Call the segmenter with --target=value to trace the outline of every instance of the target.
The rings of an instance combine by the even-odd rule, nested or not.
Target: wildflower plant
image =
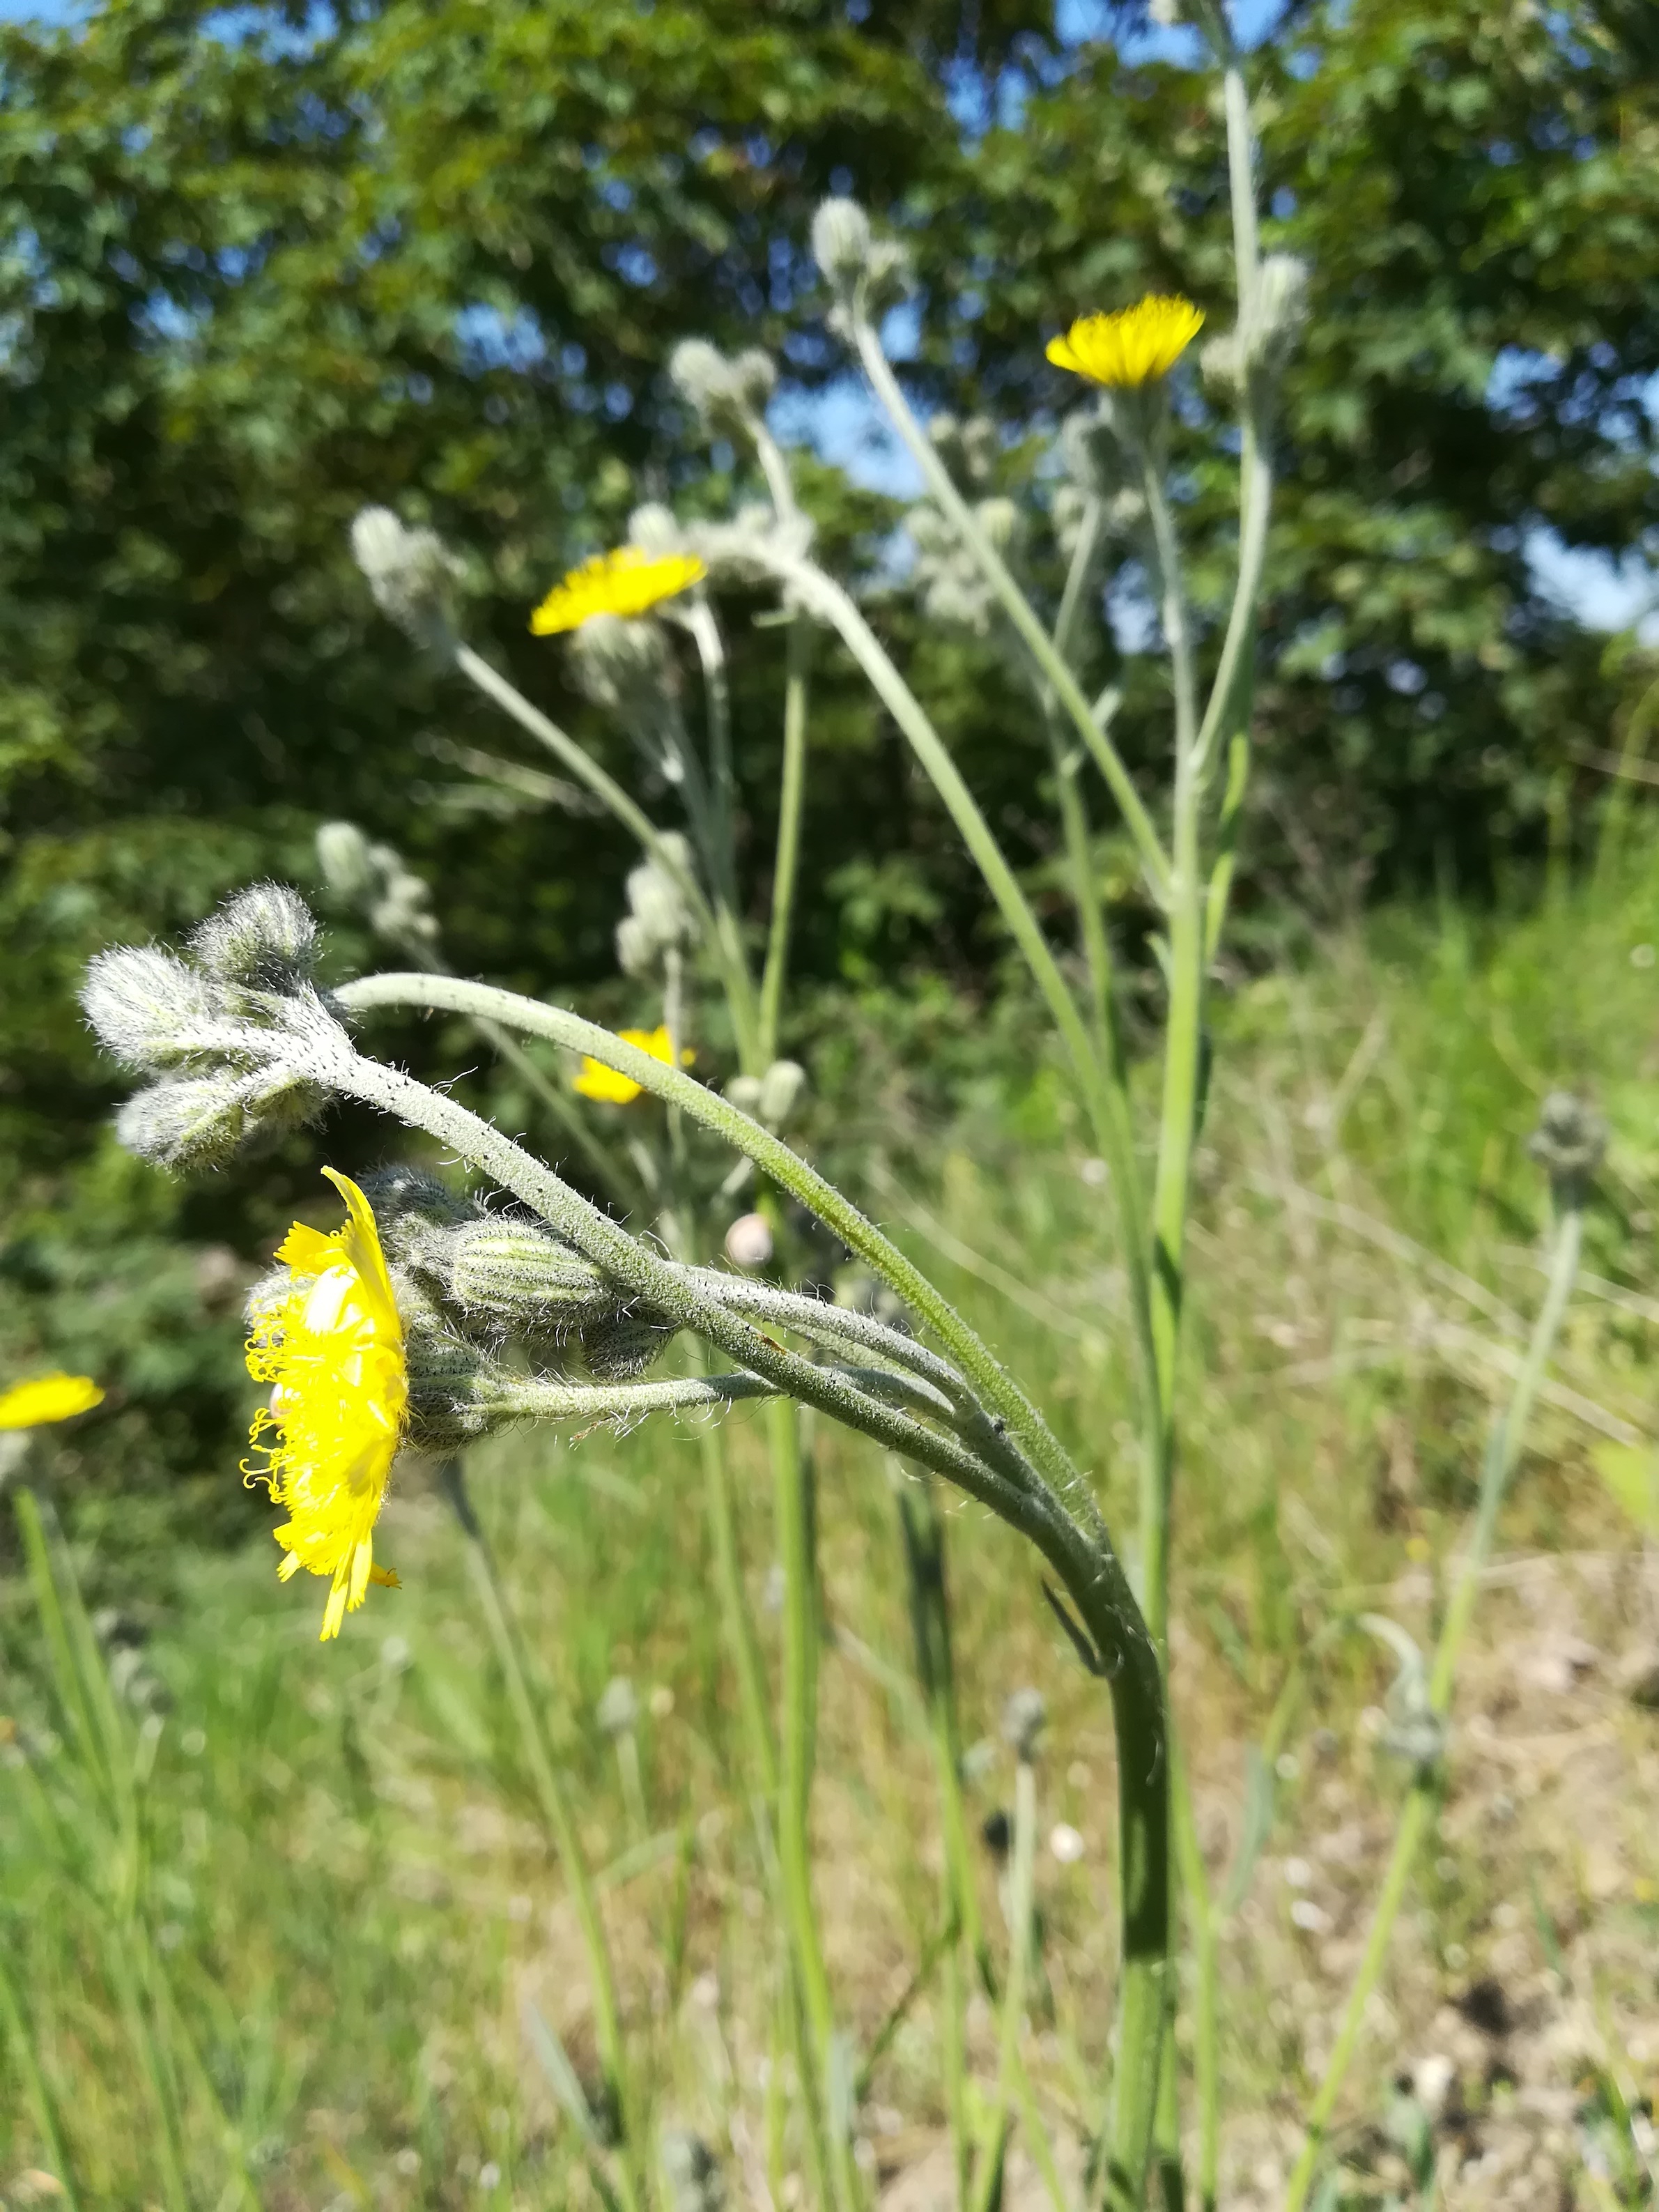
[[[1066,563],[1054,605],[1024,586],[1027,516],[994,490],[975,426],[922,427],[881,343],[881,317],[906,287],[906,255],[844,198],[820,208],[811,237],[830,317],[924,480],[915,580],[929,616],[993,638],[1018,672],[1048,745],[1073,941],[1055,945],[938,730],[851,591],[825,568],[765,411],[776,377],[766,356],[683,344],[669,372],[701,429],[743,452],[763,495],[713,523],[640,507],[623,546],[575,566],[527,617],[633,744],[661,818],[464,641],[460,562],[434,533],[372,508],[353,527],[356,557],[385,614],[503,710],[640,848],[616,942],[619,965],[647,1000],[639,1025],[614,1035],[567,1009],[448,974],[424,885],[349,823],[319,839],[324,874],[411,966],[320,989],[312,915],[292,891],[256,885],[202,927],[182,957],[150,947],[101,955],[84,993],[88,1018],[112,1053],[150,1079],[121,1112],[125,1141],[166,1167],[211,1166],[351,1099],[422,1135],[494,1190],[490,1205],[400,1167],[355,1183],[329,1170],[349,1217],[331,1237],[297,1226],[251,1306],[250,1368],[274,1395],[256,1421],[286,1559],[329,1578],[325,1638],[379,1579],[373,1529],[401,1446],[440,1456],[584,1933],[619,2148],[600,2185],[635,2212],[674,2161],[649,2154],[595,1896],[459,1469],[464,1449],[511,1420],[595,1425],[765,1401],[783,1586],[775,1717],[742,1578],[720,1429],[699,1425],[717,1590],[738,1685],[752,1795],[788,1972],[779,2037],[799,2079],[809,2170],[820,2203],[854,2212],[866,2195],[851,2150],[852,2075],[825,1969],[813,1900],[809,1832],[818,1642],[811,1461],[801,1408],[871,1439],[898,1477],[921,1690],[938,1756],[947,1917],[946,2091],[963,2206],[995,2202],[1015,2113],[1052,2174],[1020,2048],[1030,1951],[1039,1699],[1009,1708],[1018,1793],[994,2100],[977,2129],[964,2092],[964,1977],[996,1983],[971,1890],[936,1481],[976,1499],[1036,1549],[1059,1625],[1109,1700],[1118,1739],[1119,2012],[1092,2191],[1120,2209],[1182,2190],[1176,1998],[1178,1867],[1194,1936],[1200,2200],[1215,2201],[1218,2095],[1212,1910],[1169,1710],[1167,1670],[1189,1194],[1208,1082],[1210,975],[1225,926],[1249,766],[1255,625],[1267,544],[1276,384],[1303,318],[1305,271],[1258,248],[1253,137],[1239,58],[1219,9],[1203,9],[1222,84],[1235,245],[1234,324],[1203,347],[1205,377],[1237,413],[1237,559],[1225,614],[1206,623],[1191,605],[1169,477],[1170,389],[1218,307],[1164,294],[1083,314],[1048,343],[1058,404],[1085,392],[1055,440],[1063,473],[1047,514]],[[808,745],[810,665],[831,640],[854,660],[945,805],[1035,984],[1109,1180],[1139,1381],[1139,1573],[1132,1583],[1081,1469],[1017,1380],[919,1268],[787,1139],[805,1079],[781,1056]],[[650,1240],[489,1121],[365,1049],[361,1032],[382,1009],[461,1015],[529,1076],[594,1188],[655,1230]],[[771,593],[786,639],[778,836],[764,892],[741,881],[731,701],[718,602],[726,588]],[[1145,793],[1113,738],[1115,692],[1089,698],[1077,672],[1114,544],[1152,580],[1166,663],[1171,738],[1167,788]],[[1151,1117],[1122,1040],[1119,976],[1091,816],[1103,796],[1135,858],[1164,984]],[[813,1237],[843,1249],[887,1303],[836,1304],[799,1286],[799,1247]],[[526,1040],[568,1056],[569,1085],[550,1084]],[[1526,1409],[1520,1406],[1488,1491],[1499,1497]],[[699,1079],[730,1050],[724,1093]]]

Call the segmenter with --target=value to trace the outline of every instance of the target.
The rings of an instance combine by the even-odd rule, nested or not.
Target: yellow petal
[[[679,554],[657,556],[640,546],[628,545],[597,556],[568,573],[533,611],[529,627],[536,635],[568,632],[602,612],[626,617],[637,617],[665,599],[678,594],[705,576],[704,564],[696,556]]]
[[[19,1384],[0,1395],[0,1430],[24,1430],[64,1421],[100,1404],[106,1394],[90,1378],[59,1371]]]

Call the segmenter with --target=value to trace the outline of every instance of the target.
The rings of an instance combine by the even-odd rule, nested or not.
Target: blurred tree
[[[114,1095],[71,1013],[78,964],[103,941],[180,927],[227,887],[264,869],[305,879],[314,822],[352,813],[434,875],[459,963],[533,988],[605,976],[628,851],[603,825],[550,815],[460,817],[434,804],[416,739],[514,740],[374,617],[343,550],[350,514],[382,498],[465,550],[473,635],[585,730],[553,653],[525,635],[525,606],[570,559],[612,538],[641,495],[724,503],[732,457],[692,452],[662,367],[678,337],[774,344],[802,387],[840,373],[803,246],[817,198],[852,189],[911,241],[922,289],[909,377],[927,404],[990,410],[1006,428],[1010,479],[1045,497],[1028,465],[1064,392],[1039,341],[1070,313],[1179,285],[1229,319],[1219,118],[1195,54],[1122,14],[1116,41],[1066,44],[1040,0],[778,0],[761,11],[738,0],[358,0],[349,9],[107,0],[70,33],[0,28],[0,918],[9,962],[0,1030],[0,1350],[70,1352],[167,1415],[149,1457],[175,1468],[217,1457],[226,1381],[218,1350],[193,1355],[184,1278],[129,1266],[126,1303],[74,1295],[137,1244],[256,1251],[313,1179],[305,1149],[255,1175],[165,1194],[112,1164],[100,1125]],[[1266,238],[1313,263],[1313,320],[1287,392],[1255,836],[1257,892],[1289,875],[1329,897],[1378,861],[1399,881],[1449,859],[1471,880],[1538,817],[1547,780],[1607,737],[1617,694],[1590,640],[1537,593],[1526,558],[1533,531],[1621,553],[1659,528],[1647,379],[1659,365],[1659,58],[1641,0],[1314,0],[1249,60],[1265,134]],[[969,974],[994,953],[972,878],[858,690],[826,655],[816,714],[805,972],[870,981],[922,960]],[[993,817],[1045,859],[1028,795],[1042,759],[992,659],[970,641],[921,642],[902,592],[879,603]],[[1226,419],[1194,389],[1182,416],[1183,502],[1202,611],[1213,615],[1228,581]],[[777,643],[734,622],[757,840],[775,771]],[[811,468],[810,490],[827,538],[848,556],[879,542],[895,508]],[[1156,658],[1127,653],[1127,742],[1139,758],[1163,741]],[[153,1274],[174,1366],[142,1365],[135,1300]]]

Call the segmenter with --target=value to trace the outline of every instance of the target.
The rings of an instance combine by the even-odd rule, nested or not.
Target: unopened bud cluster
[[[430,528],[408,528],[391,509],[372,506],[358,513],[350,532],[352,553],[380,609],[420,646],[440,650],[454,644],[453,592],[464,567]]]
[[[1532,1158],[1546,1170],[1559,1197],[1566,1202],[1581,1201],[1583,1192],[1601,1165],[1607,1142],[1607,1123],[1591,1105],[1570,1092],[1557,1091],[1547,1095],[1540,1105],[1538,1126],[1528,1143]]]
[[[592,1378],[607,1382],[634,1379],[653,1364],[676,1331],[672,1321],[610,1279],[600,1268],[537,1220],[515,1212],[493,1212],[416,1170],[398,1166],[365,1179],[364,1191],[375,1212],[405,1318],[429,1305],[439,1326],[465,1345],[475,1368],[467,1403],[501,1403],[503,1419],[511,1417],[502,1360],[512,1352],[538,1369],[554,1353],[576,1356]]]
[[[270,1142],[315,1118],[325,1102],[325,1090],[296,1064],[310,1050],[343,1042],[342,1031],[313,988],[317,946],[313,918],[295,893],[270,883],[244,890],[197,930],[184,959],[151,946],[100,953],[90,964],[81,1000],[88,1023],[106,1050],[125,1066],[156,1079],[127,1102],[117,1117],[118,1135],[130,1150],[167,1167],[222,1165],[253,1141]]]
[[[829,322],[842,336],[852,336],[855,323],[879,313],[902,295],[908,283],[908,256],[896,241],[876,239],[866,211],[850,198],[833,198],[820,204],[811,227],[812,255],[836,298]]]
[[[440,934],[428,884],[408,867],[397,850],[387,843],[371,842],[358,826],[347,821],[323,824],[317,832],[316,847],[319,868],[325,882],[342,903],[358,908],[374,933],[386,942],[418,959],[430,953]]]
[[[762,417],[776,386],[777,372],[771,356],[760,349],[748,349],[730,358],[706,339],[684,339],[672,352],[669,366],[670,380],[707,428],[713,432],[746,431]]]
[[[694,878],[693,857],[689,842],[677,832],[666,832],[661,839],[663,852],[636,866],[627,878],[628,913],[616,928],[616,951],[622,972],[641,981],[659,975],[670,953],[687,950],[696,942],[696,923],[684,888],[684,880]]]
[[[1297,256],[1272,252],[1258,264],[1237,329],[1209,340],[1202,350],[1201,362],[1206,379],[1224,389],[1239,389],[1247,379],[1277,377],[1289,359],[1308,318],[1309,266]]]

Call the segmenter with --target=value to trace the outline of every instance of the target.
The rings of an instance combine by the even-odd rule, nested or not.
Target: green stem
[[[1172,1758],[1172,1794],[1177,1865],[1184,1894],[1194,1972],[1194,1989],[1192,2021],[1194,2084],[1199,2118],[1199,2198],[1200,2212],[1218,2212],[1220,2094],[1218,2009],[1218,1921],[1198,1835],[1188,1775],[1177,1746]]]
[[[837,2048],[833,2006],[811,1887],[811,1802],[815,1748],[818,1616],[809,1468],[801,1447],[796,1407],[780,1398],[768,1408],[769,1440],[773,1465],[775,1522],[783,1583],[779,1741],[778,1852],[781,1893],[793,1965],[808,2035],[810,2073],[801,2089],[821,2115],[828,2154],[831,2195],[838,2212],[854,2212],[861,2195],[851,2155],[850,2113],[839,2109],[836,2089]]]
[[[1576,1279],[1582,1245],[1583,1194],[1569,1192],[1558,1224],[1546,1291],[1514,1389],[1488,1439],[1474,1525],[1439,1636],[1428,1690],[1429,1706],[1443,1722],[1449,1712],[1457,1659],[1468,1629],[1501,1510],[1534,1405]],[[1419,1850],[1432,1825],[1441,1787],[1438,1766],[1420,1771],[1408,1793],[1361,1963],[1343,2012],[1336,2041],[1308,2113],[1304,2144],[1287,2189],[1284,2212],[1302,2212],[1316,2174],[1328,2126],[1353,2057],[1368,2002],[1385,1965],[1391,1934]]]
[[[677,885],[696,916],[705,942],[713,949],[738,1034],[752,1043],[753,989],[729,907],[713,905],[675,848],[620,785],[563,731],[471,647],[458,644],[454,656],[456,667],[548,750],[596,796]]]
[[[470,1574],[505,1683],[522,1748],[550,1837],[554,1843],[586,1953],[596,2041],[623,2147],[617,2190],[626,2212],[638,2212],[644,2203],[638,2176],[644,2148],[642,2129],[634,2106],[613,1970],[599,1905],[563,1783],[547,1742],[536,1700],[531,1695],[518,1634],[491,1550],[472,1505],[459,1458],[442,1462],[438,1478],[465,1539]]]
[[[3,1950],[0,1948],[0,2023],[9,2036],[42,2143],[67,2212],[80,2212],[81,2202],[56,2106],[20,1997],[9,1972]]]
[[[792,616],[788,629],[782,767],[769,939],[760,994],[758,1057],[763,1073],[776,1056],[799,870],[805,780],[808,691],[811,632],[810,618],[799,610]]]
[[[1031,1948],[1036,1832],[1035,1766],[1030,1758],[1021,1757],[1018,1763],[1008,1894],[1009,1956],[1000,2021],[998,2082],[982,2139],[975,2212],[990,2212],[1003,2174],[1015,2089],[1014,2079]]]
[[[936,500],[957,527],[980,566],[1040,672],[1098,763],[1129,830],[1150,884],[1161,901],[1169,889],[1170,868],[1151,819],[1119,753],[1099,727],[1081,688],[995,548],[991,544],[909,408],[874,331],[861,315],[855,320],[855,343],[867,377]]]

